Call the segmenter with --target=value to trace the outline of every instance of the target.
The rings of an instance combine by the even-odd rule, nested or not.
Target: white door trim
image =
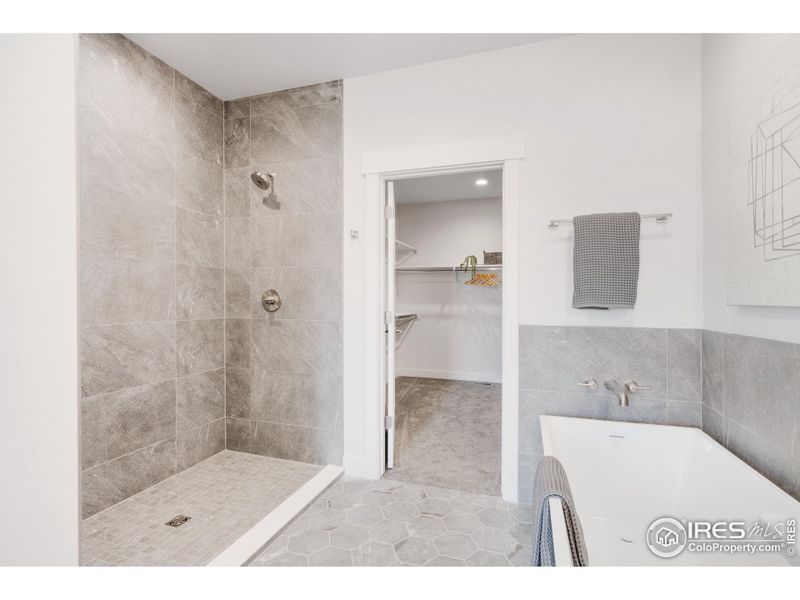
[[[366,382],[367,397],[364,406],[367,431],[345,431],[345,435],[360,436],[366,452],[361,472],[370,477],[379,478],[382,472],[382,446],[384,438],[381,383],[384,331],[381,297],[384,277],[382,186],[386,180],[431,174],[440,171],[465,171],[488,166],[500,166],[503,170],[503,250],[504,254],[502,317],[502,366],[503,370],[502,417],[502,497],[509,501],[517,501],[518,461],[518,410],[519,394],[518,359],[519,299],[519,160],[524,158],[524,138],[520,135],[514,136],[391,150],[364,154],[362,158],[362,173],[366,180],[365,226],[361,237],[367,249],[366,264],[367,281],[382,282],[377,286],[367,286],[365,297],[367,309],[365,328],[366,362],[363,366]]]

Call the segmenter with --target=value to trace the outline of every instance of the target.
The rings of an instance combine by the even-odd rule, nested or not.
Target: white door
[[[391,180],[387,184],[386,207],[386,313],[385,323],[386,335],[386,395],[386,413],[385,422],[387,446],[386,451],[386,467],[392,469],[394,462],[395,427],[395,346],[396,342],[395,311],[396,300],[395,287],[396,246],[394,185]]]

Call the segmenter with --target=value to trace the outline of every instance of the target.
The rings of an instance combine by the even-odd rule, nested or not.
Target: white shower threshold
[[[344,470],[341,466],[327,465],[318,473],[285,500],[260,521],[241,536],[208,564],[208,566],[246,566],[297,517],[344,474]]]

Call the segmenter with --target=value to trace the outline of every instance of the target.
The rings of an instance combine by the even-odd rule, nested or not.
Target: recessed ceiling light
[[[485,178],[479,178],[474,181],[476,186],[484,186],[488,185],[488,180]]]

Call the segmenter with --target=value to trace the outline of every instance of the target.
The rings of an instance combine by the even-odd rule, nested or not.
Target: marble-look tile
[[[134,196],[164,203],[174,202],[173,160],[174,138],[173,115],[173,91],[172,74],[167,78],[151,78],[125,60],[118,60],[94,44],[85,44],[80,52],[78,84],[78,107],[81,126],[79,133],[81,183],[84,187],[91,184],[115,188]]]
[[[224,286],[223,269],[210,267],[200,267],[188,265],[177,265],[176,270],[177,316],[179,320],[222,318],[223,314]]]
[[[595,377],[600,385],[597,394],[613,397],[612,393],[601,387],[605,376],[615,376],[621,382],[631,379],[651,388],[637,393],[636,398],[667,398],[667,331],[662,329],[594,327],[559,327],[521,326],[520,331],[520,387],[527,388],[575,393],[578,383],[589,377]]]
[[[725,334],[708,330],[703,330],[702,335],[702,393],[703,403],[718,412],[722,411],[724,407],[724,360]]]
[[[250,178],[251,169],[248,167],[225,169],[224,175],[225,185],[225,213],[226,217],[246,217],[250,216],[250,202],[251,187],[255,187]]]
[[[82,476],[82,510],[84,518],[92,515],[161,481],[176,473],[176,447],[175,438],[155,444],[83,471]]]
[[[93,33],[80,35],[80,54],[82,55],[90,50],[101,54],[116,63],[123,61],[136,68],[149,77],[171,83],[174,75],[174,70],[168,65],[133,42],[122,34],[114,33]]]
[[[219,116],[223,116],[223,101],[204,88],[176,70],[175,75],[175,86],[176,92],[200,107],[210,112]]]
[[[225,369],[216,370],[177,378],[177,428],[180,448],[180,436],[191,430],[223,418],[225,411]]]
[[[179,376],[208,371],[224,367],[224,319],[208,319],[208,320],[180,321],[176,322],[177,354],[177,371]]]
[[[252,428],[250,419],[226,418],[226,449],[241,452],[251,452]]]
[[[267,319],[272,315],[262,309],[261,297],[266,289],[275,289],[280,292],[283,302],[280,311],[280,319],[294,319],[336,321],[342,319],[342,308],[339,300],[342,295],[342,269],[338,265],[326,268],[308,267],[297,267],[255,268],[250,271],[252,280],[251,293],[251,313],[254,319]]]
[[[667,333],[668,343],[668,392],[670,400],[700,402],[702,397],[702,331],[697,329],[668,329]]]
[[[343,453],[343,434],[341,430],[310,428],[275,423],[252,421],[252,452],[261,455],[316,464],[341,464]]]
[[[340,101],[342,97],[342,80],[337,80],[307,86],[278,91],[250,97],[250,114],[255,114],[299,108],[314,105]]]
[[[251,315],[250,310],[250,303],[251,285],[249,276],[250,270],[248,269],[241,270],[231,269],[225,269],[225,314],[227,318],[240,318],[249,319]]]
[[[175,318],[175,266],[172,262],[152,261],[133,261],[86,255],[81,255],[80,313],[82,324],[89,325],[143,321],[163,321]]]
[[[175,383],[171,380],[165,382],[126,389],[115,392],[83,398],[81,402],[82,468],[85,469],[175,436]]]
[[[221,418],[217,420],[186,431],[179,432],[177,439],[177,470],[182,471],[218,453],[225,449],[225,420]]]
[[[233,368],[226,368],[226,383],[225,412],[227,417],[249,419],[251,415],[251,374],[249,370]]]
[[[247,166],[250,164],[250,120],[247,116],[242,118],[236,118],[226,119],[224,123],[224,164],[226,169]]]
[[[796,497],[800,494],[800,490],[797,489],[797,478],[800,468],[796,460],[790,453],[744,427],[732,421],[728,421],[726,416],[726,447],[732,452],[750,465],[788,493]],[[770,436],[770,440],[776,439]]]
[[[342,250],[341,225],[341,213],[329,213],[325,214],[277,216],[252,218],[252,267],[329,267],[341,264]]]
[[[342,155],[342,103],[332,102],[289,110],[270,112],[251,117],[251,158],[255,164],[295,161],[312,158]],[[254,104],[251,100],[251,111]]]
[[[176,335],[174,322],[138,323],[83,327],[80,336],[81,382],[82,396],[88,396],[170,379],[176,377]]]
[[[224,198],[223,197],[223,185],[222,166],[210,163],[185,152],[178,152],[176,156],[176,166],[175,170],[176,184],[176,204],[180,207],[218,217],[222,215]]]
[[[667,417],[666,424],[676,426],[693,427],[700,428],[702,424],[702,406],[700,402],[692,401],[673,401],[671,400],[667,402]]]
[[[225,324],[225,357],[226,367],[233,368],[249,369],[251,362],[251,321],[248,319],[226,319]]]
[[[204,109],[201,104],[198,104],[182,95],[177,95],[175,101],[175,137],[176,149],[199,158],[211,164],[221,166],[223,162],[223,121],[222,117]]]
[[[764,439],[768,439],[783,451],[790,452],[797,416],[800,411],[800,361],[786,345],[778,343],[774,346],[762,340],[742,336],[728,335],[725,339],[724,372],[725,398],[724,417],[744,426]]]
[[[341,156],[330,157],[275,164],[257,165],[252,168],[265,173],[275,172],[275,197],[265,202],[263,193],[259,193],[257,189],[252,189],[251,200],[251,216],[260,216],[325,213],[339,212],[342,208],[342,169]]]
[[[632,397],[629,407],[620,407],[614,399],[598,395],[590,396],[580,393],[569,393],[524,389],[520,389],[520,452],[535,455],[542,455],[542,444],[539,417],[543,415],[576,417],[617,421],[666,424],[667,418],[667,401]]]
[[[252,360],[254,366],[279,373],[342,375],[342,335],[340,322],[323,322],[264,320],[252,320]]]
[[[415,564],[429,566],[502,565],[530,566],[532,535],[530,506],[502,502],[496,497],[461,492],[429,486],[424,488],[412,484],[382,479],[370,482],[345,476],[330,488],[286,529],[252,562],[253,566],[325,565],[388,566]],[[387,515],[388,508],[402,504],[415,514],[427,512],[427,507],[435,504],[436,515],[415,518],[410,523],[393,520]],[[473,514],[461,511],[464,506],[475,507],[477,512],[492,513],[492,520],[497,526],[483,527]],[[444,525],[453,519],[462,523],[477,521],[477,527],[462,531]],[[377,498],[389,504],[383,504],[383,512],[370,504]],[[369,519],[363,522],[362,515],[368,515]],[[410,496],[410,500],[397,502]]]
[[[252,375],[252,410],[250,415],[253,420],[274,422],[307,427],[320,427],[330,429],[342,429],[342,378],[337,375],[276,373],[260,368],[254,368]]]
[[[243,270],[249,268],[251,263],[251,241],[250,218],[227,218],[225,221],[225,264],[226,268]]]
[[[224,101],[224,119],[247,117],[250,115],[250,97]]]
[[[723,415],[704,403],[702,406],[702,430],[720,444],[724,444],[724,424]]]
[[[750,353],[782,356],[788,358],[796,358],[800,359],[800,344],[798,344],[763,338],[752,337],[735,334],[724,334],[726,339],[726,352],[730,352],[735,354],[744,353]]]
[[[173,262],[175,258],[175,210],[173,206],[136,197],[110,188],[87,185],[81,190],[80,245],[82,253],[119,259],[136,260],[155,260]]]
[[[186,264],[210,267],[222,267],[224,263],[223,257],[224,241],[222,219],[219,217],[179,208],[177,208],[177,264]]]

